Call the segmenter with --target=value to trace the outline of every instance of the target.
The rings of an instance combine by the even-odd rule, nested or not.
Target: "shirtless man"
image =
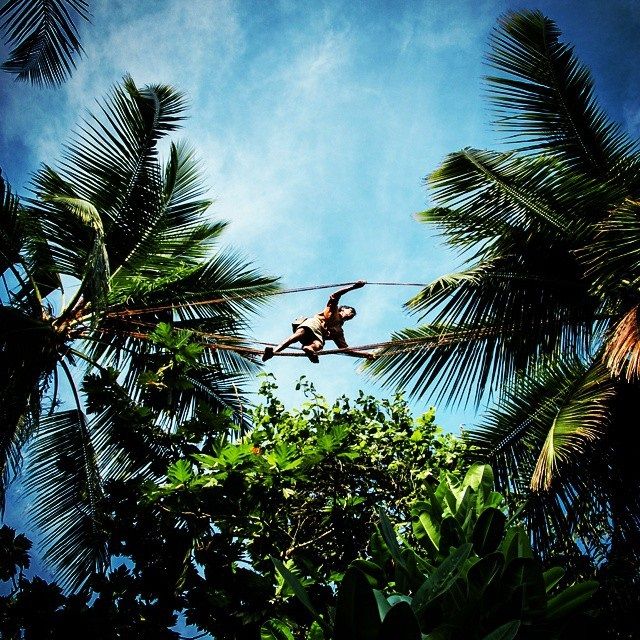
[[[373,355],[368,352],[350,349],[344,337],[343,326],[344,322],[356,316],[356,310],[350,306],[337,306],[341,296],[348,292],[365,286],[365,281],[358,281],[352,285],[334,292],[330,297],[324,310],[310,317],[297,319],[292,325],[294,333],[276,347],[266,347],[261,360],[266,361],[293,343],[300,342],[305,353],[310,360],[315,363],[320,362],[317,353],[322,350],[327,339],[332,339],[339,349],[349,349],[344,352],[357,357],[373,358]]]

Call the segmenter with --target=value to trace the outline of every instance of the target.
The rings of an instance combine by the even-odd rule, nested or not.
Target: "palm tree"
[[[58,170],[43,165],[33,180],[32,197],[22,202],[0,178],[0,263],[6,295],[0,309],[0,502],[3,507],[7,482],[18,472],[25,447],[30,444],[26,472],[38,496],[33,520],[48,531],[44,541],[48,557],[61,568],[60,580],[73,587],[81,584],[104,558],[99,532],[99,498],[103,482],[137,471],[128,458],[115,452],[110,436],[111,420],[107,413],[87,421],[76,379],[80,366],[103,372],[112,365],[127,373],[122,385],[135,395],[135,380],[148,364],[148,357],[160,350],[149,337],[162,321],[178,329],[198,330],[209,347],[204,353],[205,365],[190,372],[188,388],[176,395],[162,425],[169,430],[202,400],[218,411],[229,408],[242,421],[242,384],[257,364],[233,351],[215,349],[218,343],[241,345],[249,317],[275,286],[273,279],[261,275],[240,257],[217,246],[226,222],[211,222],[204,216],[212,201],[205,199],[199,164],[192,149],[184,143],[169,144],[167,162],[159,161],[158,144],[179,126],[185,111],[185,97],[167,85],[154,85],[138,89],[128,76],[101,105],[101,118],[89,116],[74,134]],[[60,410],[58,396],[63,382],[73,400],[71,409]]]
[[[440,277],[406,304],[425,324],[399,332],[370,368],[387,382],[410,386],[418,397],[433,389],[441,400],[482,403],[501,391],[497,404],[469,437],[476,454],[492,460],[500,486],[527,496],[527,518],[538,547],[549,550],[558,534],[577,537],[591,549],[602,548],[603,536],[614,543],[636,538],[639,530],[638,478],[633,469],[633,442],[625,411],[639,407],[640,339],[637,316],[640,299],[640,156],[637,145],[595,103],[591,73],[575,58],[572,47],[561,42],[558,27],[537,10],[506,14],[493,35],[489,62],[499,73],[488,78],[490,96],[497,111],[497,125],[512,148],[502,152],[466,148],[449,156],[426,180],[433,190],[435,206],[419,215],[421,221],[435,225],[465,261],[462,271]],[[406,338],[416,341],[407,350]]]
[[[70,76],[75,65],[75,57],[81,54],[83,50],[79,40],[77,28],[74,19],[89,20],[88,5],[87,0],[7,0],[0,9],[0,27],[6,41],[12,48],[1,69],[16,75],[16,80],[29,81],[37,85],[59,85]]]

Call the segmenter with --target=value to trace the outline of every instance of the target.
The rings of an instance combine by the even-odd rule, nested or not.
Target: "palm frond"
[[[152,226],[139,239],[117,272],[118,278],[126,278],[131,275],[166,279],[167,273],[196,266],[206,259],[226,226],[225,222],[211,222],[204,217],[212,201],[203,198],[205,189],[198,160],[193,151],[186,143],[171,144],[169,161],[158,176],[163,175],[163,183],[155,182],[159,197],[156,215]]]
[[[488,411],[481,425],[468,434],[468,439],[477,454],[496,463],[496,468],[503,471],[499,481],[502,486],[517,483],[531,483],[535,467],[550,433],[552,438],[549,448],[553,454],[553,444],[560,442],[562,459],[566,458],[566,452],[573,445],[577,446],[575,438],[593,439],[599,420],[603,420],[606,414],[606,406],[613,392],[614,383],[601,364],[586,365],[578,359],[572,358],[566,360],[555,359],[542,361],[527,375],[520,375],[507,387],[496,407]],[[554,427],[558,424],[558,440],[553,440]],[[506,469],[513,462],[520,470],[512,469],[510,474]]]
[[[20,202],[18,197],[12,193],[11,187],[4,179],[0,169],[0,273],[4,273],[10,267],[22,262],[22,253],[24,242],[24,230],[20,212]]]
[[[606,344],[603,358],[606,365],[614,376],[621,376],[629,382],[636,382],[640,377],[640,329],[638,323],[638,306],[636,305],[629,310],[614,328],[612,334]]]
[[[83,52],[78,35],[78,30],[74,21],[79,18],[89,20],[87,0],[7,0],[0,10],[1,29],[8,44],[13,47],[6,62],[2,66],[3,70],[15,74],[17,80],[29,81],[37,85],[57,85],[63,83],[71,74],[75,66],[75,58]]]
[[[133,313],[132,318],[144,320],[150,309],[149,321],[157,315],[163,321],[174,321],[178,327],[190,328],[197,326],[199,322],[212,318],[235,318],[234,323],[235,330],[240,331],[246,321],[248,314],[253,313],[268,300],[268,296],[278,290],[275,279],[261,274],[239,255],[230,250],[217,252],[206,261],[194,267],[179,267],[164,273],[162,277],[144,277],[122,271],[112,280],[113,287],[111,307],[108,316],[115,318]]]
[[[162,175],[158,159],[157,142],[177,128],[184,117],[185,97],[168,85],[151,85],[138,90],[131,77],[125,77],[122,85],[114,87],[109,99],[100,104],[101,117],[90,115],[76,133],[72,143],[67,148],[60,172],[62,179],[74,186],[76,196],[93,204],[101,216],[112,272],[134,260],[144,243],[153,236],[164,216]]]
[[[385,385],[403,389],[408,388],[411,395],[420,399],[429,392],[434,394],[435,402],[444,401],[454,404],[465,403],[472,397],[478,404],[490,383],[498,383],[512,373],[513,364],[495,358],[510,338],[510,332],[500,325],[466,326],[431,323],[412,329],[407,329],[394,333],[389,344],[376,352],[376,359],[365,364],[366,370],[382,380]]]
[[[51,326],[40,319],[34,319],[18,308],[0,305],[0,399],[0,422],[2,426],[0,440],[0,511],[4,509],[4,497],[7,484],[17,473],[20,467],[23,447],[37,428],[41,405],[48,387],[49,380],[56,365],[57,355],[51,345],[55,342],[55,332]]]
[[[593,241],[580,250],[579,256],[585,265],[586,274],[592,282],[592,287],[595,293],[613,302],[620,301],[628,305],[628,299],[639,299],[640,283],[640,202],[628,198],[619,205],[607,211],[607,215],[596,227]],[[623,305],[622,312],[627,312]]]
[[[382,350],[369,368],[387,383],[413,384],[411,393],[423,396],[429,388],[439,391],[439,397],[459,401],[473,397],[477,403],[484,393],[498,389],[517,372],[530,370],[541,356],[567,352],[587,353],[593,334],[592,317],[600,302],[589,294],[586,284],[577,276],[575,258],[569,253],[536,246],[529,237],[520,248],[515,246],[464,271],[439,278],[408,302],[407,307],[424,318],[434,316],[426,325],[416,331],[406,330],[393,337],[398,343]],[[409,350],[404,349],[403,340],[425,337],[424,350],[415,345]]]
[[[588,513],[595,514],[605,522],[610,508],[606,478],[611,473],[607,455],[607,422],[615,396],[615,386],[604,366],[596,361],[590,364],[573,358],[563,360],[555,359],[541,363],[528,375],[520,376],[506,389],[496,406],[487,412],[480,425],[464,434],[475,458],[488,461],[492,465],[498,487],[525,500],[526,505],[524,513],[537,545],[548,551],[555,536],[563,535],[569,540],[579,531],[584,543],[596,545],[603,528],[589,527]]]
[[[432,188],[436,207],[418,215],[421,221],[438,225],[451,245],[463,249],[501,237],[516,233],[533,233],[555,243],[561,240],[576,246],[592,237],[592,225],[605,217],[608,210],[620,202],[621,194],[617,187],[584,176],[557,159],[545,157],[518,156],[512,153],[502,153],[472,149],[465,149],[449,155],[439,167],[427,177],[426,184]]]
[[[38,199],[31,199],[28,214],[39,221],[44,238],[41,240],[55,266],[56,273],[68,275],[80,281],[79,289],[71,304],[82,298],[85,304],[90,304],[95,308],[100,308],[106,299],[109,289],[109,261],[105,244],[103,224],[99,212],[93,203],[79,196],[73,186],[52,169],[45,164],[34,179],[34,185]]]
[[[543,445],[531,479],[532,490],[549,489],[556,472],[585,450],[588,443],[601,437],[607,426],[609,415],[608,405],[615,392],[613,384],[603,366],[597,366],[588,370],[582,379],[576,380],[570,394],[566,396],[554,419]]]
[[[28,212],[3,178],[0,170],[0,273],[10,270],[9,278],[13,283],[10,303],[19,308],[27,310],[35,317],[41,315],[42,299],[59,285],[59,279],[51,264],[50,255],[43,248],[44,237],[38,221]],[[41,250],[35,249],[38,244]]]
[[[561,42],[559,29],[554,22],[538,11],[522,11],[509,13],[501,19],[492,40],[492,52],[488,57],[490,64],[506,75],[488,77],[490,95],[499,113],[498,127],[513,134],[511,138],[528,150],[555,156],[586,175],[603,176],[614,174],[619,163],[636,151],[636,146],[617,125],[611,122],[595,102],[592,77],[588,69],[575,57],[572,47]]]
[[[106,561],[105,542],[101,534],[100,510],[101,482],[94,449],[85,415],[78,408],[54,413],[51,417],[42,417],[38,437],[28,452],[30,465],[25,485],[29,494],[36,498],[30,510],[33,521],[44,533],[42,541],[45,560],[55,566],[57,579],[61,585],[72,590],[80,588],[97,571],[102,570]]]

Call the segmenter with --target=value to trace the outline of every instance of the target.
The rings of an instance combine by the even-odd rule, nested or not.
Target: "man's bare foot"
[[[304,346],[303,349],[309,360],[314,363],[319,363],[319,359],[317,354],[316,352],[312,347],[308,346]]]
[[[262,361],[266,361],[270,359],[274,356],[274,351],[273,347],[267,346],[269,347],[266,347],[262,356]]]

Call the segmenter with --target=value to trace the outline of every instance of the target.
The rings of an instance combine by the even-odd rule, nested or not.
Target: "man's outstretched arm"
[[[360,280],[347,287],[338,290],[330,295],[327,305],[327,307],[336,307],[342,295],[351,291],[357,289],[364,287],[367,282]]]

